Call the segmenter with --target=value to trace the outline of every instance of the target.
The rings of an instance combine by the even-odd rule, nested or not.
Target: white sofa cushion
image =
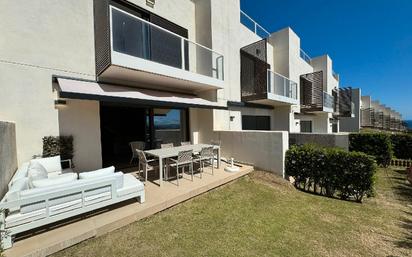
[[[75,181],[78,179],[77,173],[67,173],[58,176],[50,177],[52,178],[40,179],[32,181],[33,188],[38,188],[53,187],[60,186],[64,187],[64,185],[70,182]]]
[[[30,164],[35,163],[39,163],[45,168],[48,173],[61,171],[62,170],[61,165],[61,160],[60,156],[53,156],[55,157],[50,157],[44,158],[34,159],[30,161]]]
[[[30,189],[34,187],[32,183],[33,181],[41,179],[44,179],[48,177],[47,170],[39,163],[30,163],[28,171],[29,185]]]
[[[79,174],[79,178],[80,180],[85,179],[91,179],[95,178],[104,177],[108,175],[113,174],[115,170],[115,167],[113,166],[110,167],[101,169],[93,171],[85,172]]]

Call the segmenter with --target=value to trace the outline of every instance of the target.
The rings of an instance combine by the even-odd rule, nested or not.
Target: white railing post
[[[184,38],[181,38],[181,57],[182,65],[182,69],[185,70],[185,42]]]

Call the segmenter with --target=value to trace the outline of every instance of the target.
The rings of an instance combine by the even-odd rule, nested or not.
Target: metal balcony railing
[[[306,53],[306,52],[301,49],[300,50],[300,57],[304,60],[309,64],[311,64],[311,57],[307,54]]]
[[[242,24],[257,35],[262,38],[268,38],[270,35],[270,33],[260,25],[251,18],[251,17],[241,10],[240,11],[240,20],[241,24]]]
[[[130,56],[135,57],[169,66],[222,80],[224,79],[224,56],[221,54],[211,49],[181,36],[152,23],[112,6],[110,7],[111,41],[112,51]]]
[[[323,92],[323,105],[324,107],[333,109],[334,105],[334,97],[326,92]]]
[[[297,100],[297,83],[292,81],[285,77],[277,73],[276,73],[269,70],[267,71],[268,75],[268,85],[267,89],[268,93],[272,93],[281,96]]]

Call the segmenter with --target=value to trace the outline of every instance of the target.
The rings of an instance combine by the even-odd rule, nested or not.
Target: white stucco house
[[[129,161],[130,156],[129,141],[146,141],[146,148],[156,148],[160,143],[185,141],[206,142],[216,138],[218,131],[233,132],[264,130],[271,131],[279,144],[274,150],[273,145],[253,145],[249,150],[275,151],[282,155],[287,150],[288,132],[339,133],[339,118],[343,112],[339,78],[333,70],[332,59],[327,55],[311,58],[301,49],[299,36],[289,27],[276,32],[268,32],[240,10],[240,0],[184,0],[164,1],[126,0],[46,1],[41,4],[35,2],[1,1],[0,12],[4,24],[0,28],[0,83],[2,91],[0,98],[0,120],[15,122],[19,165],[42,153],[42,137],[52,135],[73,135],[76,170],[92,170]]]

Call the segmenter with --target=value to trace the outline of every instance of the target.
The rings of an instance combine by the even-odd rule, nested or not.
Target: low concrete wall
[[[306,133],[290,133],[289,138],[289,145],[315,144],[326,147],[339,147],[348,150],[349,148],[349,134],[347,133],[328,134]]]
[[[14,174],[17,168],[17,160],[16,139],[15,124],[8,122],[0,121],[0,200],[7,191],[7,186],[9,182]]]
[[[285,163],[285,155],[288,148],[288,132],[284,131],[279,132],[277,131],[215,131],[214,138],[221,141],[222,157],[230,158],[233,157],[234,159],[245,163],[254,165],[255,168],[273,172],[284,177]]]

